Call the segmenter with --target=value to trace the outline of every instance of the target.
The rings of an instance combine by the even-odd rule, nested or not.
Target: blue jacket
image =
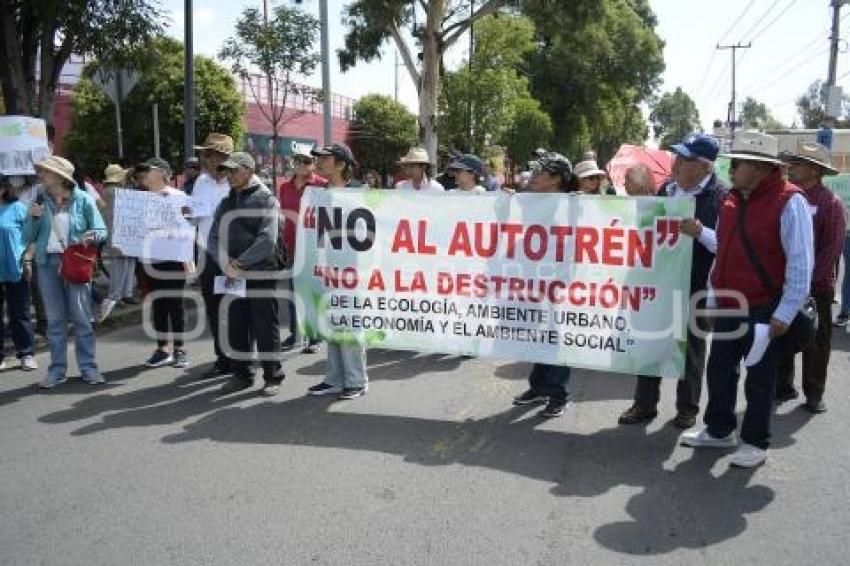
[[[95,234],[95,243],[105,241],[107,234],[107,230],[101,215],[92,197],[75,186],[70,196],[68,204],[69,222],[70,226],[69,237],[69,244],[79,243],[85,233],[90,231]],[[56,205],[50,196],[45,192],[43,203],[45,211],[40,218],[28,217],[24,225],[24,238],[27,243],[35,243],[35,261],[37,265],[46,265],[46,250],[51,229],[51,219],[56,210]]]
[[[20,281],[22,274],[22,257],[26,248],[23,236],[23,227],[27,217],[27,210],[24,204],[18,201],[8,203],[0,203],[0,283]]]

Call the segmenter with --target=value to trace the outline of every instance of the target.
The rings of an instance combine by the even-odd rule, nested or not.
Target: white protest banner
[[[182,215],[181,208],[186,205],[186,196],[178,193],[157,194],[149,192],[123,189],[115,190],[115,197],[112,245],[121,250],[125,255],[151,261],[174,261],[187,262],[193,259],[194,251],[195,229]]]
[[[33,164],[41,161],[49,156],[45,120],[24,116],[0,116],[0,173],[7,175],[31,175],[35,173]]]
[[[299,324],[307,335],[339,342],[417,351],[497,357],[635,374],[679,377],[684,368],[691,265],[692,239],[679,233],[680,219],[694,217],[693,199],[545,194],[431,195],[349,189],[308,189],[301,203],[294,270]]]

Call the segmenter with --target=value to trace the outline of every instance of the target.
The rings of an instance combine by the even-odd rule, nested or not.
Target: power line
[[[754,36],[752,37],[750,41],[754,41],[781,18],[798,0],[791,0],[791,2],[772,20],[764,27]]]
[[[737,25],[748,12],[756,0],[750,0],[749,2],[732,23],[721,36],[718,40],[718,43],[722,42]],[[716,49],[712,49],[710,58],[696,91],[695,95],[699,97],[702,93],[705,82],[711,70],[717,51]]]
[[[808,64],[812,64],[814,62],[819,62],[816,58],[826,53],[829,51],[829,47],[827,47],[811,58],[802,61],[797,65],[787,70],[773,80],[765,84],[757,86],[754,90],[763,90],[768,88],[781,81],[786,79],[789,74]]]
[[[744,38],[750,35],[757,26],[768,16],[775,6],[781,2],[781,0],[775,0],[767,10],[763,13],[761,17],[759,17],[750,29],[740,36]]]

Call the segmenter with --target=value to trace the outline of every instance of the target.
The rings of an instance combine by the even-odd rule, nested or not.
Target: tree
[[[381,172],[385,175],[390,171],[395,163],[409,148],[417,144],[417,130],[416,117],[407,110],[405,106],[387,96],[375,94],[362,97],[354,104],[353,150],[364,170],[373,169]]]
[[[344,16],[348,29],[344,48],[338,51],[340,65],[343,71],[355,65],[358,60],[369,61],[380,57],[380,48],[391,38],[398,49],[408,73],[416,86],[419,97],[419,139],[434,160],[438,150],[437,115],[441,73],[442,56],[463,34],[475,22],[487,15],[493,13],[505,4],[507,0],[483,0],[476,8],[471,9],[472,0],[417,0],[356,0],[347,7]],[[404,38],[402,31],[406,27],[418,45],[418,57]],[[424,25],[417,24],[417,10],[425,12]]]
[[[673,93],[665,92],[654,105],[648,119],[653,125],[654,135],[659,141],[660,148],[668,148],[682,139],[690,133],[700,129],[699,114],[694,101],[678,86]]]
[[[664,67],[663,42],[655,32],[656,20],[647,0],[574,0],[568,3],[548,0],[524,0],[522,4],[524,13],[534,20],[538,49],[527,58],[532,94],[551,117],[554,128],[553,148],[567,155],[575,156],[594,148],[602,161],[611,158],[622,143],[643,143],[648,132],[640,107],[657,90]]]
[[[230,63],[232,72],[242,78],[248,84],[254,99],[263,116],[272,127],[272,149],[277,148],[280,128],[300,113],[291,114],[289,118],[284,117],[290,97],[302,96],[314,102],[321,98],[318,90],[294,83],[296,76],[308,76],[313,73],[320,59],[315,47],[319,23],[312,15],[300,10],[281,5],[274,8],[272,18],[266,21],[257,8],[246,7],[236,25],[236,36],[227,40],[219,53],[219,58]],[[254,82],[252,73],[260,69],[266,80],[266,93]],[[272,178],[276,178],[277,159],[272,159]]]
[[[72,53],[92,55],[112,65],[124,65],[132,62],[133,49],[162,31],[163,16],[152,0],[3,0],[0,5],[0,78],[6,111],[12,114],[23,114],[41,117],[51,125],[60,72]]]
[[[468,152],[481,152],[489,140],[497,144],[512,121],[515,100],[529,97],[528,80],[518,72],[524,57],[535,49],[533,23],[527,18],[510,14],[498,13],[481,19],[474,27],[474,51],[471,60],[457,71],[446,74],[440,94],[440,116],[439,131],[441,138]]]
[[[804,94],[798,98],[796,103],[798,114],[800,115],[804,128],[820,128],[826,123],[827,117],[825,111],[825,100],[822,81],[817,80],[812,83]],[[843,95],[841,105],[841,117],[835,123],[835,128],[845,128],[850,127],[850,97]]]
[[[748,128],[762,130],[772,130],[786,128],[783,124],[774,118],[771,112],[764,103],[760,103],[755,99],[751,97],[747,97],[742,106],[739,118],[744,128]]]
[[[521,163],[529,160],[534,150],[540,147],[549,147],[552,135],[552,123],[549,115],[540,108],[540,103],[532,98],[523,98],[515,101],[513,120],[503,136],[503,142],[506,147],[508,155],[515,163]]]
[[[133,117],[132,126],[124,128],[125,164],[137,163],[153,155],[153,122],[151,106],[155,100],[159,105],[161,155],[172,164],[182,164],[185,160],[183,141],[183,95],[184,81],[183,62],[184,52],[181,42],[161,36],[140,49],[139,66],[142,78],[122,104],[122,114]],[[68,154],[76,164],[88,173],[99,177],[107,163],[117,161],[114,108],[111,102],[91,81],[91,76],[97,65],[93,63],[85,68],[81,79],[74,91],[72,128],[66,140]],[[202,56],[194,56],[195,82],[196,123],[200,140],[210,132],[224,132],[240,141],[243,133],[244,105],[232,75],[213,60]]]

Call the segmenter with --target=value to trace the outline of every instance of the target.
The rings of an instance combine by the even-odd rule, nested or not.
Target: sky
[[[714,119],[725,119],[731,92],[731,55],[729,50],[717,51],[715,45],[753,42],[751,48],[738,51],[737,74],[737,96],[739,103],[751,96],[766,104],[777,119],[790,126],[796,119],[795,99],[816,79],[826,79],[831,19],[830,0],[649,0],[659,22],[656,30],[665,42],[664,54],[666,65],[661,92],[674,90],[679,86],[695,100],[704,129],[710,131]],[[224,41],[234,33],[234,25],[244,7],[252,5],[262,8],[262,0],[194,0],[194,44],[196,53],[215,56]],[[335,54],[331,58],[331,91],[355,98],[372,93],[394,96],[395,88],[395,48],[387,44],[379,61],[362,63],[345,73],[341,72]],[[347,0],[329,0],[330,46],[332,53],[343,46],[345,30],[341,15]],[[170,34],[182,40],[184,17],[184,0],[162,0],[162,5],[171,17]],[[415,112],[417,107],[416,89],[404,67],[398,67],[399,100]],[[847,41],[842,40],[838,61],[838,84],[850,93],[850,64]],[[467,40],[461,39],[447,55],[445,64],[450,68],[458,66],[467,54]],[[843,38],[850,38],[850,5],[842,11]],[[318,0],[303,0],[302,7],[318,16]],[[318,71],[315,76],[306,80],[307,84],[320,85],[320,75]],[[271,6],[292,0],[269,0]]]

